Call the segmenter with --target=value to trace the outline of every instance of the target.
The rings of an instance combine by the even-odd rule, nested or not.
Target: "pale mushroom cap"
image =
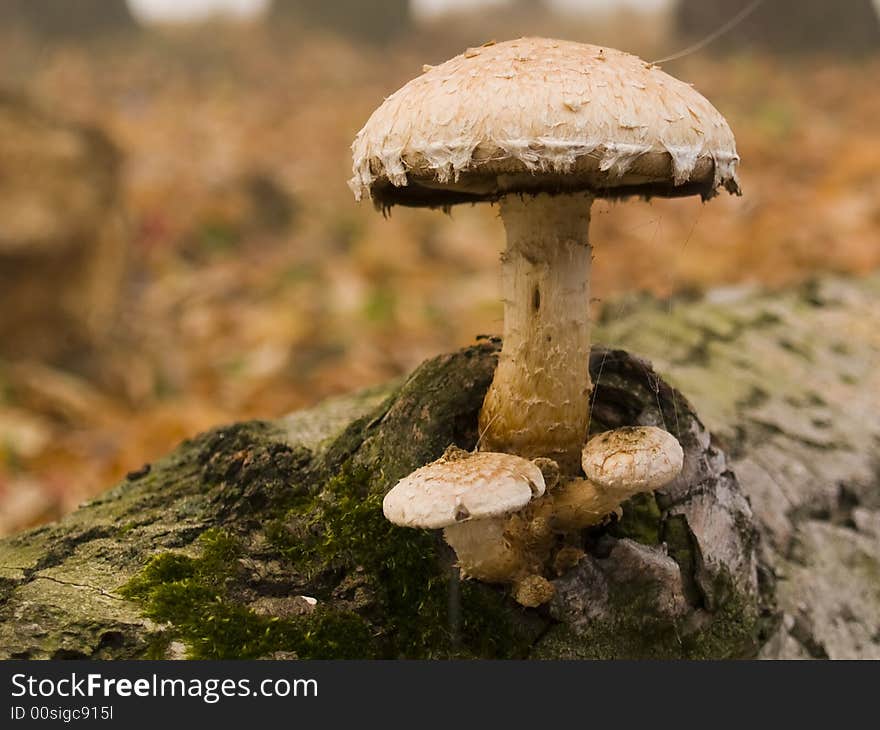
[[[430,67],[391,96],[374,112],[353,143],[353,173],[351,186],[357,198],[372,197],[377,205],[439,206],[494,199],[508,193],[587,191],[599,197],[699,195],[709,198],[722,186],[732,193],[740,192],[735,170],[738,159],[733,135],[723,116],[696,90],[635,56],[610,48],[542,38],[524,38],[472,49],[436,67]]]
[[[383,499],[383,512],[388,520],[398,525],[435,529],[470,520],[499,516],[522,508],[535,496],[541,496],[545,490],[544,480],[540,470],[528,460],[509,454],[486,452],[473,453],[459,452],[459,456],[451,459],[444,457],[417,470],[400,481]]]
[[[677,439],[665,430],[654,427],[626,427],[602,433],[589,440],[583,450],[582,464],[586,478],[603,487],[633,494],[639,492],[657,489],[671,482],[681,471],[683,464],[683,451]]]

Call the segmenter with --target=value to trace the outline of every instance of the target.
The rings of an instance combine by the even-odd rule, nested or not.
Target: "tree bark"
[[[519,609],[503,590],[468,580],[461,585],[459,612],[447,610],[448,553],[436,534],[392,527],[381,517],[381,497],[399,478],[439,455],[449,443],[474,448],[478,412],[497,360],[498,342],[491,341],[426,362],[405,381],[341,398],[275,422],[234,424],[197,437],[61,521],[0,542],[0,657],[163,657],[605,657],[880,657],[880,487],[875,453],[880,439],[880,336],[872,320],[880,293],[880,276],[863,280],[832,279],[781,294],[722,290],[701,301],[662,303],[642,298],[607,308],[595,339],[651,357],[660,373],[687,392],[688,400],[659,377],[647,362],[617,349],[594,349],[591,361],[594,392],[592,431],[638,422],[664,425],[681,440],[686,455],[683,476],[653,497],[627,502],[620,518],[579,534],[554,578],[555,598],[541,609]],[[455,616],[457,641],[449,635]]]
[[[780,294],[761,294],[744,288],[718,291],[696,305],[682,301],[673,308],[639,305],[636,311],[609,325],[599,340],[619,342],[652,358],[656,368],[684,390],[729,458],[756,515],[767,560],[777,577],[777,597],[783,621],[760,655],[766,658],[880,658],[880,463],[877,456],[880,439],[880,330],[877,326],[880,275],[859,280],[826,278]]]

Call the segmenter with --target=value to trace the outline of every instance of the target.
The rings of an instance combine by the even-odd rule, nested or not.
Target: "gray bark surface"
[[[702,300],[666,303],[637,298],[608,309],[595,337],[611,349],[595,349],[590,363],[595,387],[593,430],[635,423],[663,424],[682,441],[687,457],[683,476],[652,499],[626,503],[622,519],[578,536],[585,557],[553,578],[557,594],[549,606],[534,611],[517,608],[502,589],[467,582],[463,587],[463,648],[447,641],[443,615],[429,616],[430,590],[417,607],[393,591],[403,577],[408,592],[435,585],[445,601],[444,571],[434,565],[449,557],[430,534],[411,545],[408,537],[375,517],[383,493],[408,472],[438,456],[450,442],[469,449],[475,444],[477,413],[497,360],[497,343],[488,342],[427,362],[404,381],[331,401],[275,422],[236,424],[199,436],[61,521],[0,541],[0,657],[290,656],[443,656],[600,657],[645,656],[880,657],[880,329],[876,324],[880,276],[861,280],[831,279],[784,293],[721,290]],[[212,567],[204,538],[219,531],[234,537],[236,547],[220,568]],[[170,553],[182,571],[134,593],[130,588]],[[256,629],[234,640],[208,628],[216,616]],[[394,618],[420,612],[428,618],[412,636]],[[322,627],[344,625],[352,642],[322,641]],[[182,591],[194,584],[220,613]],[[186,599],[169,614],[160,599],[172,595]],[[318,608],[309,613],[302,595],[318,597]],[[646,361],[614,348],[623,347],[652,360],[658,376]]]
[[[880,658],[880,412],[880,276],[857,280],[828,278],[779,294],[761,294],[744,288],[718,291],[696,305],[681,301],[673,309],[635,304],[635,311],[609,325],[604,340],[618,342],[651,358],[656,368],[685,391],[729,458],[757,518],[769,562],[777,576],[777,596],[782,615],[781,625],[760,654],[766,658]]]

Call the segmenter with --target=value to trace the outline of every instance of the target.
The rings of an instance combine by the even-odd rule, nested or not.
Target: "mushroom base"
[[[554,489],[514,514],[479,520],[471,520],[447,527],[444,532],[445,539],[455,552],[463,576],[485,582],[512,586],[513,596],[521,605],[534,607],[551,600],[553,593],[545,577],[569,569],[584,553],[567,544],[567,537],[586,528],[602,524],[614,513],[620,514],[622,503],[642,489],[626,490],[607,488],[585,479],[576,478],[563,481]]]
[[[464,522],[445,528],[444,535],[447,542],[455,551],[462,576],[490,583],[512,586],[512,596],[521,606],[536,607],[549,601],[554,593],[552,585],[542,574],[555,537],[550,530],[533,530],[534,526],[522,518],[529,510],[524,510],[517,514]]]
[[[459,566],[463,576],[491,583],[511,583],[529,572],[529,560],[523,545],[509,539],[505,532],[509,517],[504,516],[464,522],[444,528],[444,537],[456,554]]]
[[[532,514],[532,521],[539,519],[547,522],[553,532],[563,534],[600,524],[612,514],[619,510],[621,505],[636,492],[628,492],[606,489],[586,479],[577,478],[563,482],[553,492],[536,501],[528,508]]]

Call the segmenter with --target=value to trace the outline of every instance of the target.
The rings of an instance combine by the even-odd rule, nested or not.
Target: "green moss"
[[[694,579],[697,570],[698,552],[698,547],[685,516],[680,515],[669,515],[663,522],[660,533],[662,541],[666,543],[668,553],[678,564],[681,570],[684,593],[689,603],[696,606],[704,599]]]
[[[609,529],[609,533],[618,538],[628,538],[640,543],[648,545],[656,545],[660,543],[660,535],[661,513],[653,493],[643,493],[634,496],[623,504],[623,514],[620,520]]]
[[[149,638],[146,648],[140,658],[148,660],[163,660],[168,658],[168,651],[173,638],[168,632],[159,632]]]
[[[571,625],[560,624],[552,627],[537,645],[533,658],[548,659],[667,659],[675,658],[697,660],[753,657],[757,649],[757,617],[751,605],[738,597],[734,597],[713,613],[707,613],[703,624],[698,627],[671,624],[668,620],[645,614],[639,604],[630,604],[629,595],[618,595],[613,597],[615,621],[591,622],[576,631]]]
[[[733,595],[712,616],[712,622],[704,629],[689,637],[686,645],[689,658],[707,659],[744,658],[753,658],[757,652],[760,642],[757,638],[761,635],[760,620],[752,604],[747,602],[737,595]]]
[[[180,638],[189,647],[192,659],[256,658],[278,651],[295,652],[300,658],[363,658],[375,655],[373,637],[366,622],[354,613],[321,608],[308,615],[282,619],[258,614],[234,600],[234,589],[237,585],[238,559],[242,552],[239,542],[221,530],[210,530],[200,537],[202,552],[197,559],[169,552],[156,556],[121,591],[123,595],[141,602],[148,617],[172,625],[168,635]]]
[[[461,637],[457,644],[449,632],[448,582],[451,574],[437,533],[397,527],[383,517],[381,490],[372,489],[371,476],[367,470],[348,466],[328,483],[317,499],[294,506],[282,520],[269,527],[268,534],[271,541],[297,568],[313,576],[359,571],[376,590],[374,611],[381,615],[383,625],[388,628],[383,655],[390,657],[423,658],[457,656],[501,657],[522,656],[526,649],[526,641],[517,631],[515,618],[501,593],[483,584],[464,581],[460,588]]]
[[[453,639],[449,631],[448,582],[450,575],[445,550],[436,533],[400,528],[389,523],[382,514],[380,489],[373,489],[372,475],[365,469],[346,467],[315,496],[298,495],[282,517],[269,523],[266,533],[271,545],[289,562],[291,575],[305,576],[321,598],[317,610],[305,616],[280,617],[260,615],[244,604],[248,574],[239,561],[247,553],[240,541],[220,529],[207,530],[199,539],[200,554],[196,557],[169,552],[157,555],[121,590],[124,596],[141,602],[146,616],[169,625],[168,636],[185,642],[192,658],[249,658],[269,655],[278,651],[293,652],[301,658],[442,657],[524,657],[529,639],[519,630],[516,613],[501,592],[479,583],[465,582],[460,586],[460,637]],[[355,576],[372,589],[370,600],[352,601],[337,600],[334,591],[345,576]]]

